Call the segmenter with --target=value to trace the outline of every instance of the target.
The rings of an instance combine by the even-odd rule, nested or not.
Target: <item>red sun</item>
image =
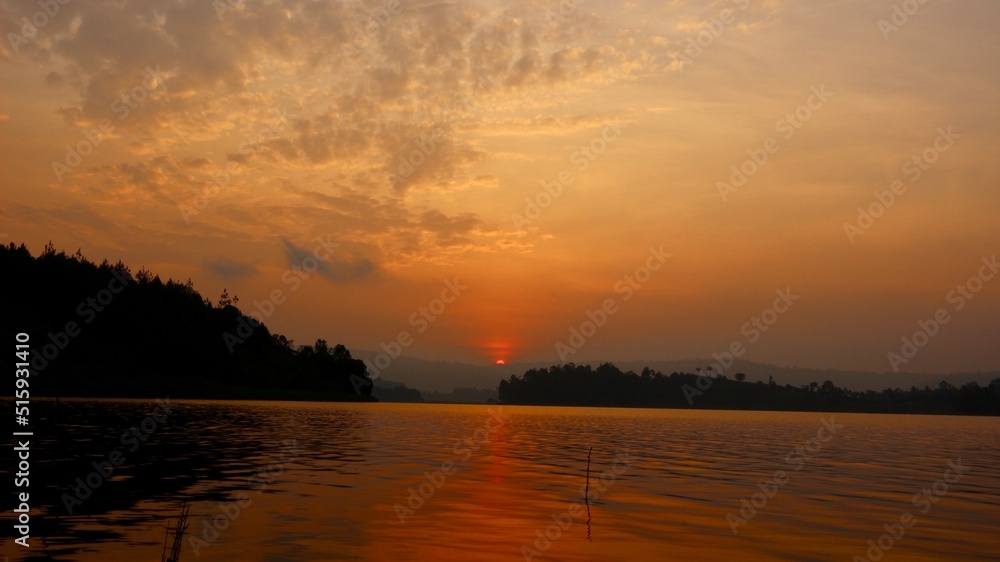
[[[503,359],[499,359],[494,363],[497,365],[505,365],[506,363],[507,362]]]

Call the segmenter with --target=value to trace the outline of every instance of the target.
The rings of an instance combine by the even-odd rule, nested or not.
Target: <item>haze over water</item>
[[[195,552],[188,537],[181,560],[522,560],[522,546],[541,548],[533,560],[849,560],[859,555],[907,510],[917,520],[885,555],[887,560],[995,560],[1000,549],[1000,483],[997,418],[968,417],[537,407],[502,406],[503,425],[496,424],[497,406],[285,403],[186,401],[133,453],[122,447],[120,435],[148,415],[148,401],[67,401],[56,409],[50,401],[41,406],[51,427],[39,427],[35,465],[50,498],[57,498],[93,470],[86,463],[105,459],[112,450],[121,448],[127,461],[69,516],[61,503],[33,517],[32,540],[49,547],[31,549],[37,559],[125,561],[157,559],[162,547],[165,517],[176,517],[184,500],[191,504],[189,537],[214,537]],[[726,519],[781,469],[789,478],[735,534]],[[455,468],[439,488],[401,521],[394,506],[407,506],[408,495],[450,460]],[[967,470],[935,501],[913,499],[924,488],[932,488],[958,460]],[[590,520],[562,515],[583,497],[588,449],[592,446]],[[205,534],[204,518],[218,516],[240,497],[250,498],[221,532]],[[553,515],[564,522],[555,540],[536,543],[537,534],[554,524]],[[17,561],[19,555],[6,528],[3,553]],[[818,434],[824,420],[844,426]],[[274,480],[260,479],[270,465]]]

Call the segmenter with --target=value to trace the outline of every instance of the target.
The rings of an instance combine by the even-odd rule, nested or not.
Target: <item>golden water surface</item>
[[[5,525],[3,553],[12,560],[159,561],[167,525],[188,501],[191,513],[180,560],[241,561],[318,560],[856,560],[1000,560],[1000,422],[999,418],[807,413],[492,406],[185,401],[133,451],[121,443],[120,435],[145,419],[154,404],[144,401],[66,401],[45,411],[51,424],[39,428],[33,447],[33,506],[30,550],[15,545],[10,525]],[[60,499],[117,447],[125,461],[70,514]],[[589,500],[584,498],[590,449]]]

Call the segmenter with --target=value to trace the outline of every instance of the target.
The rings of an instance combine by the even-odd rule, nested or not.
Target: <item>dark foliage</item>
[[[190,280],[184,284],[170,279],[165,282],[145,269],[133,274],[122,262],[94,264],[78,253],[70,256],[48,245],[38,257],[33,257],[25,246],[0,246],[0,267],[5,283],[0,295],[0,335],[12,345],[18,332],[30,334],[32,375],[30,379],[32,396],[155,396],[223,398],[324,399],[370,399],[372,384],[363,362],[353,358],[342,344],[330,348],[324,340],[295,349],[290,340],[254,323],[235,306],[239,299],[224,293],[217,306],[197,292]]]
[[[796,387],[785,385],[743,382],[745,376],[738,372],[734,381],[722,375],[706,376],[688,373],[673,373],[668,376],[645,368],[641,374],[623,372],[608,362],[595,369],[588,365],[570,364],[528,370],[520,377],[513,375],[499,384],[500,403],[508,404],[686,408],[806,411],[999,415],[1000,411],[1000,377],[984,388],[973,381],[959,389],[944,381],[935,388],[857,392],[839,388],[829,381]]]

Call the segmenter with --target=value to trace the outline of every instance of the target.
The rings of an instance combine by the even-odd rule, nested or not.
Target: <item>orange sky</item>
[[[39,253],[44,243],[186,280],[212,299],[226,286],[247,312],[277,289],[288,297],[267,316],[268,326],[304,344],[320,337],[358,349],[375,349],[406,331],[408,355],[468,361],[560,361],[559,347],[610,299],[614,312],[564,358],[571,361],[708,357],[740,341],[747,359],[783,365],[886,371],[919,324],[944,308],[949,320],[900,369],[931,372],[997,369],[1000,364],[1000,282],[983,278],[972,298],[950,295],[1000,249],[997,103],[1000,5],[990,0],[928,0],[912,15],[888,1],[546,2],[330,2],[215,2],[71,2],[49,15],[33,2],[0,2],[0,175],[0,234]],[[745,327],[787,288],[801,297],[756,339]],[[859,207],[884,205],[894,184],[899,192],[880,216],[859,227]],[[309,276],[296,277],[320,239],[331,245]],[[671,255],[643,273],[652,248]],[[452,299],[445,279],[466,287]],[[738,188],[735,168],[751,172]]]

